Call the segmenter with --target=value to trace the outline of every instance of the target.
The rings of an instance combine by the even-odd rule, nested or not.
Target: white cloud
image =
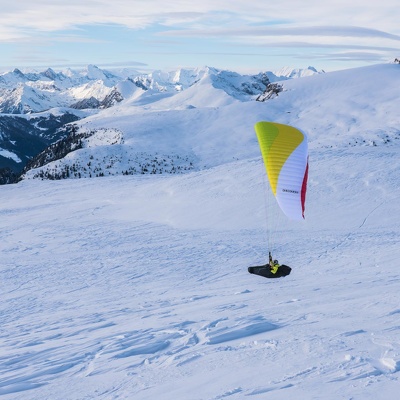
[[[300,4],[298,0],[264,1],[250,2],[246,0],[204,0],[193,2],[186,0],[176,0],[169,2],[158,0],[65,0],[19,0],[2,5],[0,16],[0,44],[24,44],[24,51],[31,46],[46,45],[50,46],[56,42],[71,46],[96,43],[106,41],[108,60],[114,60],[113,40],[118,41],[116,36],[110,38],[96,34],[94,27],[112,26],[127,30],[132,37],[125,45],[133,55],[135,50],[144,56],[144,62],[149,62],[151,56],[155,57],[160,48],[166,52],[189,53],[188,49],[180,44],[195,38],[197,43],[204,39],[202,51],[206,48],[216,53],[225,51],[223,47],[230,46],[229,51],[239,53],[248,45],[250,51],[257,51],[253,47],[290,48],[292,44],[303,43],[292,48],[314,48],[314,53],[304,51],[304,57],[314,57],[320,48],[321,60],[331,56],[335,48],[343,51],[334,59],[346,59],[341,54],[364,51],[378,57],[377,52],[381,51],[399,56],[400,27],[397,14],[398,0],[382,0],[373,4],[359,0],[336,0],[332,1],[310,0]],[[93,47],[90,52],[83,51],[88,58],[95,56]],[[75,54],[82,54],[82,50],[77,49]],[[134,42],[136,47],[128,48]],[[322,52],[324,46],[328,53]]]
[[[396,35],[378,30],[360,27],[348,26],[318,26],[296,27],[287,27],[283,26],[275,27],[258,27],[227,29],[204,29],[172,30],[162,33],[162,35],[169,36],[197,36],[201,37],[208,36],[226,36],[230,37],[235,36],[243,37],[247,36],[254,37],[294,37],[298,36],[321,37],[344,37],[367,38],[379,38],[400,41],[400,35]]]
[[[248,0],[203,0],[198,2],[178,1],[166,2],[158,0],[85,0],[70,0],[65,2],[45,0],[18,0],[3,6],[0,16],[0,40],[7,38],[6,32],[29,28],[40,31],[53,31],[71,28],[82,25],[104,23],[119,24],[134,29],[140,29],[153,24],[163,24],[167,26],[189,26],[195,24],[200,27],[219,21],[224,26],[228,26],[234,22],[260,23],[265,22],[286,21],[288,26],[301,27],[320,25],[342,26],[344,22],[349,25],[380,30],[400,35],[397,13],[392,11],[398,8],[398,0],[384,0],[372,5],[360,0],[347,1],[341,0],[323,2],[315,0],[310,0],[300,6],[297,0],[285,0],[277,2],[252,2],[250,6]]]

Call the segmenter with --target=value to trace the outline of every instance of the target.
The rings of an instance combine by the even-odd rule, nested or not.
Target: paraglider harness
[[[248,267],[248,272],[252,274],[258,275],[267,278],[278,278],[283,277],[289,275],[291,271],[291,267],[284,264],[280,265],[277,260],[273,260],[270,251],[269,254],[269,263],[259,266],[254,266]]]

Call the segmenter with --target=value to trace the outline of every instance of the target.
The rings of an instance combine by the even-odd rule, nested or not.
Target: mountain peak
[[[96,80],[97,79],[104,79],[105,77],[105,75],[102,70],[95,65],[90,64],[90,65],[87,66],[87,77],[90,79]]]
[[[42,75],[52,80],[55,80],[57,76],[56,72],[53,69],[49,68],[47,69],[43,72],[42,71]]]
[[[11,72],[15,75],[20,78],[25,78],[25,76],[20,69],[16,68]]]

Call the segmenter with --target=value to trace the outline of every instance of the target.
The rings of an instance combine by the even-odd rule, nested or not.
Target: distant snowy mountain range
[[[107,71],[92,65],[82,70],[68,70],[57,72],[50,68],[41,72],[14,70],[0,75],[0,183],[7,183],[15,180],[27,163],[38,166],[38,161],[35,156],[52,144],[69,136],[73,128],[64,125],[92,116],[117,105],[129,107],[130,112],[137,112],[138,107],[154,107],[161,100],[168,106],[168,102],[175,96],[185,93],[181,99],[181,107],[186,108],[217,106],[234,101],[266,100],[280,92],[281,86],[275,82],[323,73],[311,67],[304,69],[293,69],[287,68],[274,72],[266,72],[253,75],[243,75],[233,72],[208,67],[188,69],[180,69],[168,72],[156,71],[146,74],[135,71]],[[138,165],[130,166],[127,171],[137,171]],[[50,157],[39,156],[39,159],[54,159],[54,155]],[[216,93],[209,97],[209,87]],[[149,169],[140,167],[140,171]],[[61,143],[58,148],[63,147]]]
[[[119,75],[115,72],[103,70],[94,65],[90,65],[82,71],[67,69],[66,71],[56,72],[50,68],[42,72],[23,72],[18,69],[0,75],[0,113],[11,114],[27,114],[41,112],[57,107],[66,107],[82,109],[89,108],[107,108],[131,96],[137,91],[147,91],[165,93],[174,93],[183,91],[202,80],[208,78],[212,79],[215,85],[233,94],[257,95],[265,89],[265,85],[271,82],[311,75],[318,73],[312,66],[306,69],[295,69],[285,68],[275,72],[267,72],[256,75],[242,75],[233,72],[223,71],[208,67],[192,69],[181,69],[171,72],[155,71],[148,74],[134,73],[129,76]]]

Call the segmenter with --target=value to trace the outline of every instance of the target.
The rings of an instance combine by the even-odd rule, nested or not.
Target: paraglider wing
[[[296,220],[304,219],[305,204],[308,172],[308,147],[306,135],[301,131],[291,126],[275,123],[265,121],[256,123],[255,128],[271,189],[281,209],[288,218]]]

